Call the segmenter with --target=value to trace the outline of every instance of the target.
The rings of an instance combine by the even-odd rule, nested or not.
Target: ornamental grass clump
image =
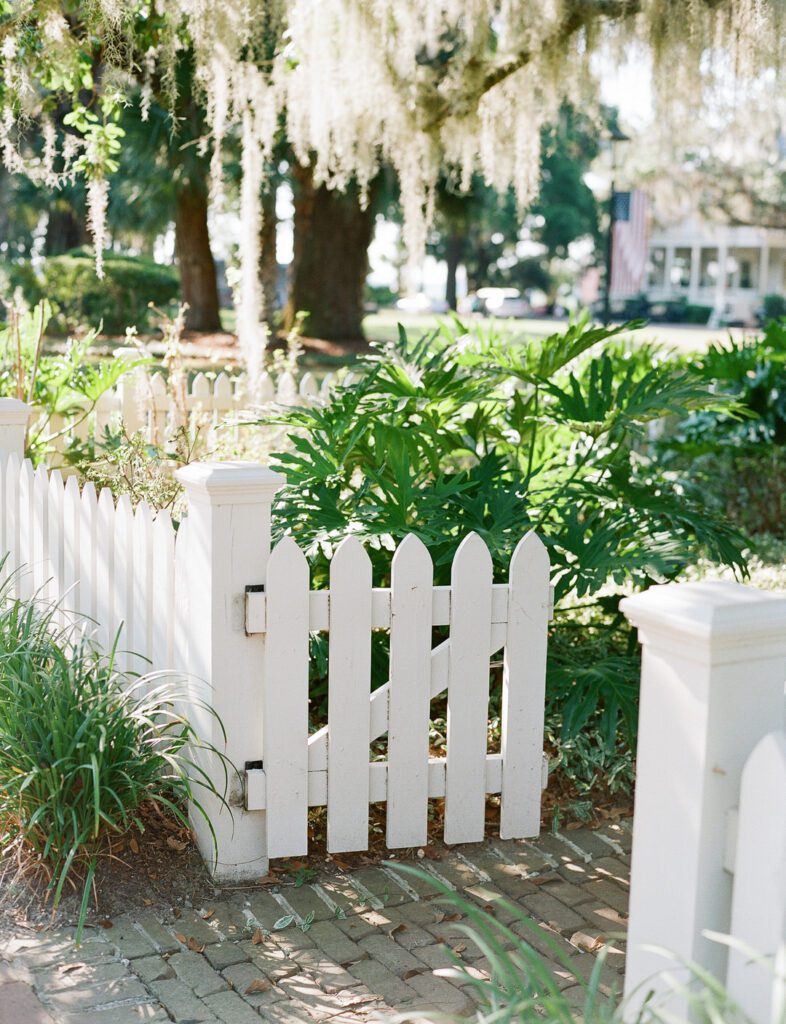
[[[107,655],[100,650],[83,622],[58,625],[63,611],[35,600],[12,599],[7,582],[0,592],[0,849],[6,862],[15,857],[21,871],[42,875],[54,912],[66,888],[83,889],[76,936],[82,933],[98,860],[108,854],[111,841],[134,828],[143,831],[142,805],[162,810],[187,828],[187,802],[205,814],[194,792],[202,786],[223,799],[192,758],[196,749],[208,750],[222,759],[218,751],[197,737],[181,709],[194,701],[184,683],[157,674],[140,677],[118,671],[114,651]]]

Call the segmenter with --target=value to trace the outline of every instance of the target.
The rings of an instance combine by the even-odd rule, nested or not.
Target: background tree
[[[743,79],[778,66],[786,48],[786,36],[780,29],[785,0],[587,0],[511,0],[500,10],[499,0],[448,0],[426,5],[415,0],[382,0],[372,5],[349,0],[276,0],[261,7],[253,0],[221,0],[220,17],[198,0],[162,0],[153,10],[141,0],[119,5],[113,0],[53,7],[51,0],[0,1],[0,144],[7,169],[26,171],[51,184],[70,172],[85,176],[88,218],[99,252],[105,240],[106,185],[123,138],[115,123],[127,91],[123,82],[155,74],[174,84],[179,50],[192,48],[213,146],[213,177],[220,176],[222,142],[237,125],[243,149],[243,309],[241,339],[253,378],[260,368],[258,255],[263,169],[275,146],[282,118],[299,164],[313,164],[314,185],[367,188],[384,162],[394,167],[401,186],[405,239],[411,255],[422,253],[434,211],[434,192],[441,169],[450,168],[468,185],[475,171],[501,194],[512,185],[520,211],[532,203],[539,179],[541,128],[556,115],[565,96],[596,99],[595,69],[605,66],[597,57],[620,60],[629,46],[645,47],[654,57],[656,86],[660,97],[689,96],[701,102],[701,72],[714,62]],[[24,131],[33,123],[43,132],[64,96],[70,99],[79,145],[66,152],[47,146],[41,163],[27,160]],[[100,83],[92,68],[96,60],[104,69]],[[87,106],[79,98],[86,90],[96,98]]]

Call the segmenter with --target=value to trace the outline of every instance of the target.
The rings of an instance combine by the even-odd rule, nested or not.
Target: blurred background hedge
[[[165,309],[177,301],[180,287],[179,276],[175,268],[158,264],[146,257],[106,253],[104,259],[105,277],[101,281],[95,274],[94,258],[89,248],[80,248],[61,255],[47,257],[33,264],[30,260],[7,262],[0,264],[0,277],[5,278],[11,291],[20,290],[26,302],[32,306],[45,297],[52,305],[54,314],[49,326],[50,332],[66,333],[86,324],[95,328],[102,321],[105,334],[122,334],[128,326],[135,325],[140,331],[150,326],[151,311],[148,304]]]

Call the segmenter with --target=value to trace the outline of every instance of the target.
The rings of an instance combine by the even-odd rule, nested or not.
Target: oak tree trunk
[[[294,175],[294,253],[290,291],[285,320],[286,328],[292,326],[299,311],[309,312],[303,332],[306,336],[334,341],[363,343],[363,292],[368,266],[368,248],[373,237],[374,217],[371,201],[365,209],[361,208],[357,189],[353,186],[345,193],[314,184],[310,168],[296,167]]]
[[[463,257],[466,241],[463,235],[456,233],[451,233],[446,241],[445,250],[445,255],[447,267],[447,273],[445,299],[449,309],[457,310],[457,271]]]
[[[78,211],[69,203],[60,198],[56,198],[53,202],[49,212],[44,243],[44,251],[47,256],[59,255],[90,243],[84,210]]]
[[[259,277],[263,303],[263,317],[272,335],[274,331],[274,318],[279,309],[278,296],[278,266],[276,254],[277,232],[276,203],[276,189],[272,187],[262,195],[262,223],[259,240],[260,246]]]
[[[189,305],[185,322],[188,329],[198,331],[221,331],[221,326],[215,264],[211,250],[208,228],[208,204],[206,187],[186,177],[178,186],[176,193],[175,242],[176,256],[180,271],[182,300]]]

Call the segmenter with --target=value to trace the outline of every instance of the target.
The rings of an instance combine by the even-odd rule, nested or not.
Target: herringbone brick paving
[[[81,947],[75,947],[69,929],[10,937],[0,948],[0,1024],[122,1024],[173,1021],[181,1024],[257,1024],[261,1021],[354,1024],[403,1011],[425,1017],[435,1011],[470,1015],[474,1006],[474,989],[445,974],[452,964],[448,949],[459,955],[475,977],[487,977],[489,965],[479,948],[459,930],[453,908],[440,905],[436,879],[456,888],[528,940],[547,957],[553,956],[548,940],[558,943],[578,974],[589,975],[597,952],[606,942],[609,951],[603,984],[621,988],[625,942],[609,936],[625,932],[629,877],[630,823],[622,822],[595,830],[579,829],[545,835],[536,841],[496,841],[450,849],[438,859],[413,860],[431,875],[425,879],[397,873],[393,866],[370,866],[345,874],[323,876],[307,884],[226,892],[204,907],[114,920],[111,928],[89,930]],[[504,900],[515,902],[540,927],[535,935],[502,904]],[[554,961],[553,970],[559,985],[567,990],[575,984],[575,975]]]

